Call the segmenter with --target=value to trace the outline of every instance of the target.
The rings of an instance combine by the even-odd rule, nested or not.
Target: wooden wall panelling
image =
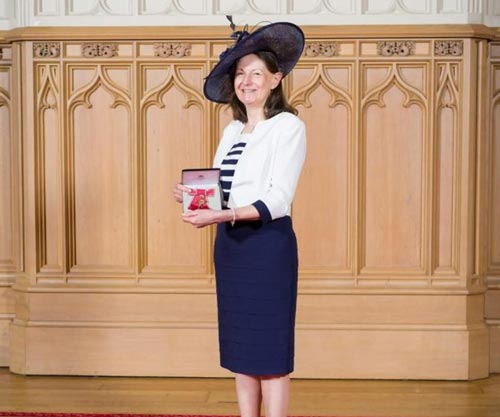
[[[481,94],[478,90],[482,73],[487,57],[484,42],[474,39],[468,39],[463,42],[464,69],[463,96],[464,116],[461,123],[462,135],[460,173],[461,192],[460,235],[460,273],[461,279],[470,294],[478,293],[484,297],[486,290],[483,276],[478,276],[477,261],[481,256],[477,251],[477,224],[476,217],[481,214],[477,211],[479,200],[481,196],[481,186],[477,181],[482,178],[479,174],[481,167],[476,164],[484,163],[476,158],[481,152],[480,144],[485,133],[483,118],[485,105]],[[489,371],[489,363],[485,360],[489,355],[489,344],[488,329],[484,320],[477,328],[471,331],[470,349],[471,365],[471,374],[478,375]],[[467,311],[468,314],[474,314],[474,310],[478,308],[478,312],[484,314],[484,307],[470,305]],[[454,45],[450,44],[450,49],[453,55]],[[470,85],[466,89],[465,85]]]
[[[463,90],[462,94],[463,106],[467,111],[461,121],[460,127],[463,132],[463,138],[460,149],[460,216],[461,232],[463,236],[460,240],[460,257],[459,261],[461,278],[467,287],[473,290],[485,291],[473,277],[475,266],[475,214],[477,195],[476,181],[477,127],[478,117],[477,113],[480,109],[477,102],[478,62],[478,46],[474,39],[467,39],[463,44],[463,53],[464,57],[463,76],[471,87]]]
[[[500,91],[500,42],[492,42],[489,48],[489,68],[488,111],[487,148],[486,152],[488,159],[486,165],[488,169],[487,178],[486,221],[488,228],[485,238],[487,242],[486,259],[486,281],[487,285],[485,317],[490,331],[490,372],[500,372],[500,215]]]
[[[435,76],[436,80],[434,124],[434,153],[433,181],[434,187],[433,204],[433,232],[432,241],[434,245],[432,252],[433,256],[431,267],[434,275],[455,275],[459,274],[458,259],[458,246],[459,214],[460,210],[459,201],[459,161],[461,138],[459,123],[461,111],[459,107],[461,102],[459,89],[462,84],[461,77],[461,62],[436,62]]]
[[[201,92],[206,66],[207,44],[198,42],[91,42],[47,42],[33,45],[32,65],[35,70],[33,99],[35,103],[36,170],[38,177],[43,179],[45,165],[53,164],[51,182],[54,206],[60,201],[62,206],[52,212],[45,208],[49,188],[40,180],[36,181],[37,203],[37,228],[44,237],[37,240],[37,256],[45,260],[48,216],[60,221],[64,248],[64,268],[39,268],[30,286],[18,288],[16,324],[12,327],[12,349],[18,351],[11,364],[12,371],[22,373],[71,373],[136,374],[206,375],[215,368],[217,361],[204,359],[217,354],[213,272],[211,264],[213,229],[196,230],[180,222],[181,207],[172,201],[171,192],[173,184],[179,181],[182,168],[210,166],[215,146],[210,133],[207,114],[210,108]],[[151,339],[151,369],[144,368],[144,352],[131,342],[124,344],[128,327],[141,336],[141,343]],[[86,349],[87,355],[83,358],[65,343],[45,349],[41,345],[70,337],[78,345],[93,340]],[[193,353],[191,362],[183,360],[184,351],[179,346],[192,344],[201,332],[205,336],[198,343],[207,347]],[[64,140],[59,145],[56,126],[47,127],[47,112],[60,110],[58,121]],[[27,338],[40,347],[39,355],[21,346]],[[60,162],[63,187],[57,187],[57,159],[60,152],[63,156]],[[161,309],[146,317],[141,311],[155,305]],[[105,349],[94,336],[107,339]],[[51,314],[50,306],[58,304],[57,314]],[[55,97],[58,93],[62,96],[60,109]],[[125,305],[129,315],[118,312]],[[223,375],[225,371],[216,370],[216,375]]]
[[[35,126],[36,116],[36,101],[38,90],[35,86],[35,42],[15,42],[17,55],[16,63],[19,71],[19,104],[22,116],[22,133],[20,140],[22,151],[21,157],[22,161],[22,185],[21,189],[23,205],[21,212],[23,223],[23,228],[21,234],[24,243],[23,247],[24,269],[17,274],[15,283],[16,295],[16,320],[18,316],[18,310],[22,307],[17,303],[18,290],[29,288],[36,284],[40,256],[37,254],[39,239],[37,232],[37,226],[40,220],[37,216],[39,209],[37,199],[41,193],[37,193],[36,180],[40,178],[36,174],[37,163],[35,150],[36,138]]]
[[[13,67],[13,49],[11,45],[0,43],[0,366],[7,366],[9,362],[9,328],[14,315],[14,302],[11,288],[14,282],[16,270],[21,267],[20,263],[19,214],[20,203],[19,198],[19,159],[20,152],[17,139],[19,137],[16,92],[17,85],[15,71]]]
[[[22,174],[21,193],[22,205],[19,210],[23,226],[19,233],[23,243],[22,253],[23,259],[23,264],[17,271],[13,297],[15,308],[15,319],[11,325],[9,334],[10,342],[10,356],[9,367],[20,372],[26,371],[26,362],[28,357],[29,347],[26,341],[28,337],[29,306],[28,289],[36,285],[37,275],[40,268],[40,261],[44,259],[38,252],[40,240],[45,238],[42,233],[44,229],[39,228],[40,220],[39,213],[45,210],[45,206],[39,207],[40,198],[44,196],[35,182],[43,180],[43,175],[37,155],[41,154],[45,147],[42,134],[37,135],[35,129],[35,121],[40,122],[40,118],[35,115],[38,108],[37,100],[39,89],[35,87],[35,69],[34,56],[37,52],[33,42],[14,42],[15,58],[19,81],[17,88],[18,94],[17,99],[23,123],[19,141],[21,146]],[[55,99],[54,90],[49,88],[53,105]]]
[[[36,136],[35,143],[36,165],[35,169],[36,179],[37,207],[37,271],[48,276],[52,276],[52,280],[62,280],[65,275],[64,227],[63,176],[63,151],[62,118],[61,114],[64,108],[61,98],[62,90],[60,62],[49,61],[48,63],[36,63],[34,69],[34,84],[36,88],[36,107],[34,132]]]
[[[477,147],[476,158],[476,185],[477,189],[476,216],[475,256],[475,260],[473,276],[481,286],[486,287],[485,281],[487,268],[488,228],[488,223],[484,220],[488,218],[488,188],[489,128],[489,123],[490,113],[489,106],[490,84],[489,43],[485,40],[478,41],[478,71],[477,94],[478,112],[476,138]]]
[[[134,149],[135,127],[132,105],[133,71],[131,63],[104,63],[92,62],[87,64],[69,63],[65,65],[67,85],[65,100],[67,104],[66,157],[66,172],[68,239],[68,270],[71,275],[82,273],[120,275],[122,279],[127,276],[133,276],[135,268],[135,204],[136,198]]]
[[[316,62],[304,58],[304,62],[298,65],[290,79],[291,102],[298,107],[300,116],[307,125],[308,153],[293,209],[293,218],[299,241],[302,283],[303,286],[313,285],[315,279],[328,278],[340,286],[353,286],[353,280],[354,208],[355,166],[354,151],[355,117],[354,102],[356,71],[356,65],[352,59],[334,63],[324,52]],[[322,43],[317,48],[338,48],[333,44]],[[306,56],[312,46],[308,45]]]
[[[397,378],[420,373],[422,362],[411,371],[407,364],[394,365],[399,359],[402,347],[412,338],[412,356],[422,358],[423,351],[414,337],[434,340],[433,358],[440,364],[437,368],[426,365],[420,377],[434,378],[431,371],[473,377],[487,373],[484,351],[487,341],[482,314],[484,296],[458,296],[467,293],[467,278],[464,271],[460,276],[459,263],[461,216],[461,173],[469,166],[461,164],[462,145],[463,97],[463,41],[358,41],[351,50],[359,50],[359,59],[342,51],[341,42],[328,40],[306,44],[305,56],[290,78],[292,102],[298,105],[308,128],[308,156],[292,214],[301,244],[301,292],[298,311],[298,373],[309,372],[318,375],[377,377],[383,373]],[[419,288],[432,288],[447,295],[443,300],[448,307],[456,292],[456,301],[463,300],[466,313],[456,328],[447,321],[439,325],[439,313],[428,317],[417,330],[411,326],[416,321],[400,311],[399,316],[404,323],[390,345],[377,334],[380,330],[390,338],[392,327],[374,323],[367,317],[360,317],[354,312],[379,308],[375,294],[387,296],[390,303],[397,303],[402,287],[411,293]],[[344,298],[360,301],[359,307],[346,307],[344,320],[340,324],[338,311],[331,308]],[[344,344],[354,346],[381,344],[381,350],[344,354],[341,348]],[[462,349],[456,360],[470,363],[465,367],[449,362],[449,345],[458,342]],[[327,264],[338,257],[337,253],[350,254],[348,261],[328,268]],[[306,342],[320,335],[323,342],[321,352]],[[329,113],[344,104],[347,109],[339,119]],[[352,250],[346,230],[353,230],[357,240]],[[365,225],[373,229],[371,241],[366,240]],[[420,294],[419,301],[438,299],[434,296]],[[371,366],[377,362],[383,370],[380,374]],[[319,89],[328,91],[320,100]],[[406,311],[412,310],[405,295]],[[414,309],[422,314],[426,307]],[[347,179],[347,187],[338,186]],[[347,136],[352,121],[352,134]],[[416,336],[424,328],[426,333]]]
[[[16,271],[15,250],[15,231],[13,230],[14,220],[16,213],[16,207],[13,206],[15,199],[13,195],[14,191],[14,175],[13,171],[14,153],[14,141],[13,134],[14,128],[12,120],[13,107],[12,96],[13,87],[11,55],[11,47],[7,45],[0,45],[0,136],[1,140],[0,145],[1,164],[0,179],[0,189],[2,192],[1,204],[0,231],[0,266],[2,275],[9,273],[12,275]]]
[[[489,301],[488,288],[486,281],[488,242],[489,225],[487,221],[488,217],[488,160],[490,156],[488,148],[489,136],[489,119],[490,115],[489,104],[489,45],[487,41],[477,39],[472,42],[475,51],[476,67],[476,92],[475,96],[476,104],[476,124],[473,135],[475,146],[475,159],[474,163],[475,175],[475,198],[473,234],[472,242],[474,246],[468,284],[472,291],[485,291],[485,306],[482,311],[485,318],[485,323],[488,347],[487,352],[489,358],[489,373],[493,372],[492,360],[495,356],[495,344],[492,344],[492,335],[491,328],[488,324],[487,307]]]
[[[19,275],[16,285],[16,319],[11,332],[11,370],[21,373],[211,376],[228,375],[218,367],[213,269],[211,264],[213,228],[197,231],[179,221],[180,207],[171,201],[171,186],[179,179],[181,167],[209,166],[222,128],[231,119],[226,107],[207,103],[202,96],[203,77],[229,43],[207,35],[206,40],[163,39],[97,42],[58,39],[41,44],[23,41],[24,116],[26,123],[24,139],[27,272]],[[482,50],[471,38],[433,39],[424,36],[413,39],[336,38],[316,32],[308,41],[303,58],[285,83],[291,100],[308,126],[308,156],[293,208],[301,259],[297,325],[297,377],[419,378],[472,379],[487,376],[487,333],[483,318],[484,298],[474,239],[477,211],[476,137],[480,118],[470,114],[481,110],[475,90]]]
[[[204,63],[180,63],[175,61],[168,64],[140,63],[140,96],[139,118],[141,137],[140,145],[142,160],[141,189],[143,193],[142,204],[142,262],[141,271],[144,277],[153,274],[177,276],[181,275],[199,278],[211,273],[210,248],[210,229],[198,230],[191,228],[179,221],[180,206],[172,200],[171,191],[173,184],[180,181],[181,169],[189,167],[193,168],[210,166],[211,162],[208,157],[210,149],[206,112],[207,105],[200,91],[205,67]]]
[[[361,67],[361,81],[363,85],[361,96],[360,119],[360,162],[360,224],[359,265],[361,274],[425,274],[425,246],[427,229],[427,200],[426,189],[428,170],[426,161],[429,99],[427,94],[428,64],[418,64],[414,66],[415,75],[422,85],[420,89],[404,79],[401,73],[403,65],[397,63],[387,64],[364,62]]]

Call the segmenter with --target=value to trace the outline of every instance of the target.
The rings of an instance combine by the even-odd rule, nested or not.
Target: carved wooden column
[[[16,70],[13,66],[13,50],[12,45],[5,43],[0,37],[0,366],[8,366],[10,359],[9,350],[9,328],[14,315],[14,301],[11,289],[15,279],[16,271],[22,268],[20,230],[20,169],[19,126],[20,116],[17,91],[18,87]]]
[[[500,42],[490,42],[489,56],[488,81],[486,93],[487,101],[487,113],[488,117],[487,142],[484,152],[487,160],[485,176],[488,180],[485,186],[485,222],[487,226],[484,238],[487,242],[486,248],[486,281],[488,289],[486,296],[486,319],[490,332],[490,372],[500,372]]]

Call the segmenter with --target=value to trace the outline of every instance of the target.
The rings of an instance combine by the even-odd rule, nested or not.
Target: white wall
[[[253,25],[261,21],[276,21],[285,20],[304,25],[353,24],[460,24],[474,23],[495,27],[500,27],[500,0],[0,0],[0,29],[9,29],[26,26],[127,26],[226,25],[225,14],[233,14],[236,23]]]

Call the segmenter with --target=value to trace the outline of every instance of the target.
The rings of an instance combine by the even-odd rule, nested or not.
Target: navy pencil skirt
[[[227,223],[218,224],[214,255],[216,278],[220,357],[221,366],[236,373],[259,376],[274,375],[284,375],[293,371],[294,361],[294,336],[297,290],[297,243],[290,216],[286,216],[267,223],[259,221],[238,222],[233,226]]]

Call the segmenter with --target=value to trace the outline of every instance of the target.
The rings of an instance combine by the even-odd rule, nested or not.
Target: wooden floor
[[[35,376],[25,377],[12,374],[5,368],[0,368],[0,411],[90,412],[105,413],[215,414],[232,415],[238,414],[233,380],[229,379],[80,377],[53,377]],[[500,373],[487,379],[469,382],[425,381],[376,381],[354,380],[293,380],[290,415],[303,416],[467,416],[494,417],[500,416]]]

